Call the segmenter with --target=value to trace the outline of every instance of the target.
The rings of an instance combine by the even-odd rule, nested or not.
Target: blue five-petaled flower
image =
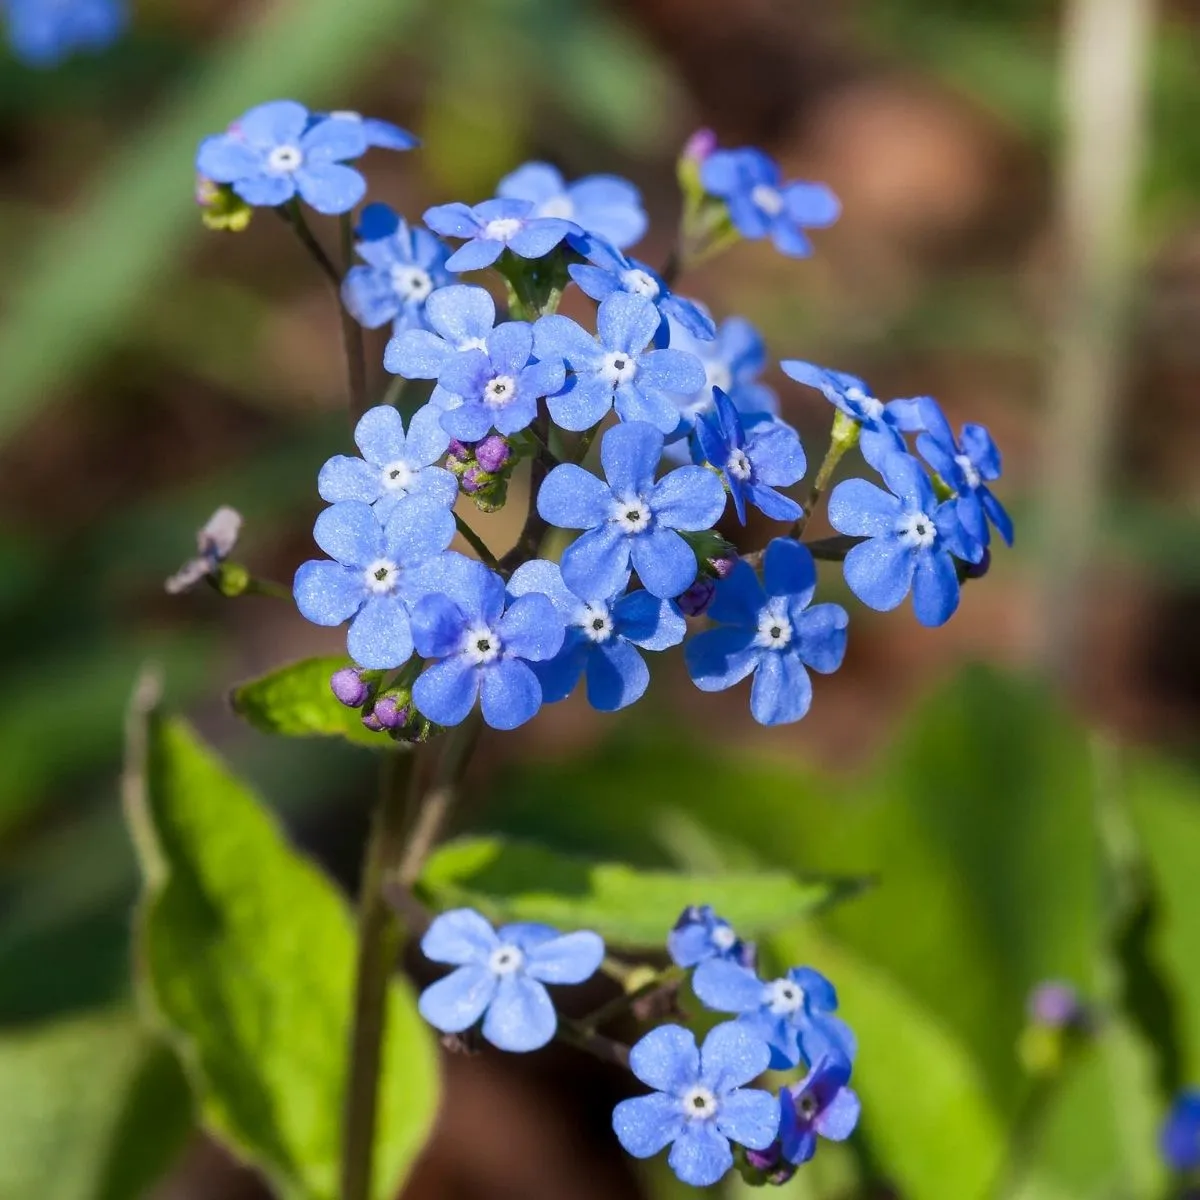
[[[850,1062],[837,1056],[824,1058],[815,1064],[800,1083],[783,1089],[780,1094],[781,1117],[779,1135],[781,1155],[790,1163],[800,1165],[810,1160],[815,1154],[818,1136],[833,1141],[843,1141],[852,1134],[858,1122],[861,1106],[858,1096],[848,1086],[851,1069]]]
[[[677,597],[694,581],[698,567],[695,553],[678,531],[710,530],[726,506],[724,489],[716,474],[702,467],[682,466],[656,482],[654,476],[663,451],[663,434],[645,422],[627,422],[607,430],[601,442],[601,461],[607,484],[575,464],[560,464],[549,473],[538,494],[538,512],[548,523],[562,528],[586,530],[563,552],[562,573],[568,587],[578,595],[604,597],[618,593],[632,565],[647,591],[661,599]]]
[[[27,65],[40,68],[56,66],[76,51],[101,51],[117,40],[128,24],[128,0],[5,0],[0,6],[0,16],[7,18],[9,43],[15,56]]]
[[[460,202],[432,207],[425,212],[424,221],[435,233],[464,240],[464,244],[450,257],[446,265],[451,271],[463,272],[492,266],[506,249],[520,258],[537,259],[548,254],[571,233],[579,233],[579,228],[569,221],[554,217],[537,217],[533,204],[527,200],[507,199],[491,199],[472,207]]]
[[[732,1021],[713,1028],[698,1050],[693,1032],[676,1025],[663,1025],[651,1031],[631,1048],[630,1067],[639,1080],[656,1090],[651,1094],[621,1101],[613,1111],[613,1128],[626,1151],[638,1158],[652,1157],[670,1144],[669,1166],[682,1181],[698,1188],[715,1184],[734,1165],[730,1141],[754,1149],[765,1149],[776,1139],[780,1118],[780,1105],[769,1092],[745,1086],[766,1069],[770,1055],[766,1043]]]
[[[683,911],[668,936],[667,943],[668,954],[674,963],[681,967],[690,968],[709,958],[728,959],[749,967],[753,966],[755,955],[753,944],[740,939],[731,925],[715,913],[710,905],[692,905]]]
[[[447,1033],[462,1033],[483,1018],[482,1035],[498,1048],[512,1052],[533,1051],[551,1042],[557,1027],[557,1015],[544,984],[577,984],[593,976],[604,956],[604,943],[597,933],[584,931],[562,934],[547,925],[527,923],[505,925],[496,930],[476,911],[465,908],[448,911],[436,917],[420,942],[423,953],[432,961],[454,965],[457,969],[422,992],[418,1002],[420,1014],[437,1029]]]

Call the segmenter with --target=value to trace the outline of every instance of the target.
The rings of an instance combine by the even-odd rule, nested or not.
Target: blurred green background
[[[1071,14],[1038,0],[857,0],[836,6],[763,0],[281,0],[274,4],[141,0],[130,36],[108,53],[44,74],[0,59],[0,674],[0,1200],[195,1200],[262,1195],[254,1177],[192,1131],[175,1068],[129,1017],[129,913],[137,879],[117,799],[124,703],[142,661],[163,663],[170,698],[282,812],[297,839],[352,888],[372,789],[372,754],[324,743],[273,741],[237,723],[223,699],[234,683],[294,656],[339,652],[340,640],[267,598],[165,597],[161,582],[191,551],[195,530],[219,502],[245,513],[244,559],[281,581],[309,554],[317,467],[348,444],[335,309],[321,279],[268,213],[240,237],[205,232],[191,196],[194,144],[256,102],[281,95],[398,120],[425,140],[419,153],[368,158],[372,194],[416,218],[429,203],[488,196],[499,176],[528,157],[551,159],[570,176],[616,170],[641,186],[654,228],[638,254],[662,262],[675,223],[674,154],[697,125],[778,154],[789,175],[830,182],[845,214],[802,264],[747,244],[683,280],[681,290],[759,323],[775,357],[804,357],[867,376],[881,396],[935,393],[953,418],[988,423],[1007,455],[1001,495],[1019,517],[1018,540],[942,631],[855,608],[845,669],[818,682],[813,712],[800,726],[764,732],[750,721],[743,692],[703,697],[669,661],[642,706],[606,719],[573,698],[514,735],[485,739],[461,823],[647,864],[773,866],[878,876],[876,888],[766,948],[772,958],[809,960],[834,978],[859,1038],[863,1127],[848,1148],[826,1148],[791,1187],[797,1197],[1165,1198],[1172,1187],[1155,1155],[1156,1127],[1175,1088],[1200,1081],[1200,742],[1200,86],[1195,5],[1164,2],[1151,16],[1126,213],[1119,168],[1089,191],[1101,216],[1072,200],[1071,164],[1097,157],[1088,90],[1073,90],[1063,65],[1085,58],[1103,81],[1138,73],[1135,39],[1090,37],[1086,18],[1132,0],[1077,0]],[[636,1169],[619,1155],[605,1123],[626,1082],[556,1050],[535,1062],[452,1059],[443,1122],[406,1194],[432,1197],[674,1196],[666,1172]],[[1031,1081],[1016,1054],[1029,987],[1048,977],[1071,981],[1101,1009],[1104,1036],[1051,1086]],[[819,457],[830,413],[772,369],[785,409]],[[477,523],[492,545],[505,547],[518,519],[507,511]],[[1098,262],[1101,298],[1073,286]]]

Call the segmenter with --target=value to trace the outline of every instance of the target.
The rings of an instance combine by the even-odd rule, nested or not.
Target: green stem
[[[497,570],[499,563],[495,556],[464,518],[455,512],[454,517],[458,530],[464,538],[476,552],[480,558],[490,569]]]
[[[679,967],[671,966],[659,972],[632,989],[614,998],[580,1020],[577,1024],[582,1030],[589,1031],[597,1030],[628,1011],[639,1001],[662,989],[673,987],[686,977],[686,972]]]
[[[343,343],[347,366],[351,422],[355,425],[369,405],[365,353],[362,325],[350,314],[342,300],[339,280],[338,297]],[[340,231],[344,273],[348,273],[354,263],[354,235],[351,213],[343,213],[340,219]]]
[[[308,225],[298,200],[294,199],[276,210],[291,227],[310,256],[335,289],[340,289],[341,275]]]
[[[548,450],[544,450],[532,460],[529,484],[529,505],[524,525],[516,543],[499,561],[497,570],[507,577],[519,565],[536,556],[548,527],[547,523],[538,512],[537,499],[541,486],[550,470],[555,464],[555,460]],[[543,401],[533,427],[538,441],[544,446],[548,440],[549,418]]]
[[[293,597],[292,589],[274,581],[255,577],[250,580],[246,588],[246,594],[254,594],[291,601]]]
[[[800,539],[817,504],[827,489],[834,473],[844,454],[859,441],[860,426],[839,411],[835,417],[831,434],[831,442],[817,474],[800,516],[789,531],[789,536],[796,540]]]

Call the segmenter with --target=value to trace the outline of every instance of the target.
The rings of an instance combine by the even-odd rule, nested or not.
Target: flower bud
[[[463,492],[469,495],[474,495],[483,489],[491,481],[486,472],[476,464],[467,468],[461,476],[460,483]]]
[[[715,580],[705,575],[700,575],[687,590],[676,599],[676,604],[684,615],[690,617],[700,616],[706,611],[715,593]]]
[[[463,463],[469,463],[474,456],[474,449],[473,444],[463,442],[457,439],[452,439],[449,444],[448,453],[450,458]]]
[[[383,728],[390,731],[402,728],[408,721],[410,713],[409,707],[403,701],[402,697],[395,694],[385,694],[376,701],[373,710],[373,715]]]
[[[345,667],[335,672],[330,679],[331,691],[340,703],[350,708],[361,708],[371,696],[372,689],[355,668]]]
[[[497,434],[493,434],[475,446],[475,457],[480,467],[489,474],[493,474],[501,470],[512,458],[512,451],[507,439]]]
[[[711,128],[701,127],[692,133],[684,145],[682,157],[698,165],[703,163],[716,149],[718,145],[717,135]]]
[[[728,554],[720,555],[709,560],[708,566],[716,578],[721,579],[727,578],[740,559],[736,551],[732,551]]]
[[[368,730],[372,732],[381,732],[385,728],[373,710],[363,714],[362,721],[363,726]]]
[[[965,573],[965,578],[976,579],[982,578],[987,574],[991,564],[991,555],[990,548],[985,547],[982,557],[978,563],[970,563],[966,564]]]

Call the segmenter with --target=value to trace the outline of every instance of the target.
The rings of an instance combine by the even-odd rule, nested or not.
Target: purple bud
[[[481,468],[488,473],[494,473],[500,470],[511,458],[511,447],[505,438],[499,435],[493,434],[475,446],[475,457]]]
[[[728,577],[739,560],[739,556],[735,552],[728,555],[710,559],[708,566],[718,579],[724,579]]]
[[[676,603],[684,615],[691,617],[702,615],[707,609],[715,593],[715,581],[710,577],[702,575],[698,577],[690,587],[676,599]]]
[[[372,714],[384,729],[393,730],[406,724],[409,716],[408,707],[401,705],[398,698],[393,695],[385,695],[376,702]]]
[[[1080,1023],[1084,1017],[1084,1008],[1074,987],[1062,982],[1050,981],[1039,984],[1031,991],[1027,1006],[1029,1018],[1037,1024],[1052,1028],[1062,1028]]]
[[[460,479],[460,484],[463,491],[469,495],[473,495],[484,488],[490,481],[487,473],[481,470],[478,465],[472,465],[465,470]]]
[[[362,678],[356,669],[348,666],[335,672],[330,679],[331,690],[339,702],[350,708],[360,708],[370,696],[371,688]]]
[[[473,444],[463,442],[457,439],[452,439],[449,445],[448,452],[450,457],[456,459],[461,462],[469,462],[474,456],[474,449]]]
[[[683,151],[683,157],[694,161],[699,164],[704,162],[717,148],[718,144],[717,136],[713,130],[705,126],[692,133],[685,144]]]
[[[745,1147],[745,1157],[748,1164],[756,1170],[767,1172],[772,1170],[779,1164],[781,1156],[781,1143],[777,1140],[764,1150],[757,1150]]]
[[[372,732],[382,732],[384,728],[383,724],[376,715],[374,711],[363,714],[362,723],[365,728]]]
[[[988,573],[991,563],[991,555],[990,548],[985,547],[982,557],[978,563],[967,564],[965,572],[965,577],[975,579],[982,578]]]

